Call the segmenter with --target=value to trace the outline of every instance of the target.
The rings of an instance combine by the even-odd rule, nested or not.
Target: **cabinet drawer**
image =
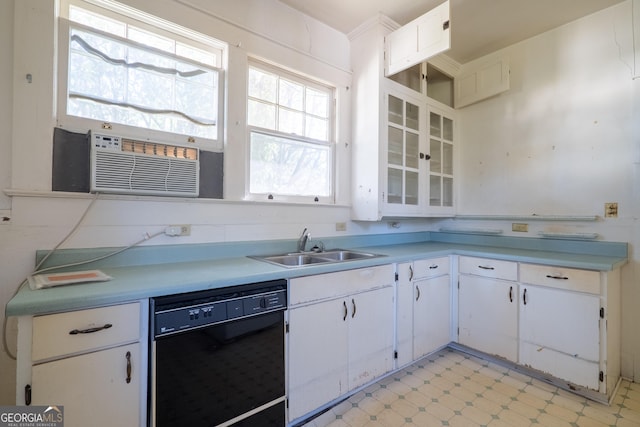
[[[394,269],[392,264],[380,266],[343,271],[291,279],[289,293],[290,305],[300,304],[306,302],[331,298],[363,291],[392,284],[394,283]]]
[[[459,272],[465,274],[471,274],[485,277],[516,281],[518,277],[518,266],[516,262],[471,257],[461,256],[459,260]]]
[[[450,267],[449,257],[440,257],[442,258],[427,259],[414,261],[413,270],[413,279],[419,279],[439,276],[449,274],[450,270],[449,265]]]
[[[539,285],[556,288],[590,293],[600,295],[600,272],[596,271],[530,264],[521,264],[520,268],[521,282],[535,285]]]
[[[137,341],[140,337],[140,303],[135,303],[33,317],[32,360],[35,361],[52,358],[68,354],[74,354],[125,343]]]

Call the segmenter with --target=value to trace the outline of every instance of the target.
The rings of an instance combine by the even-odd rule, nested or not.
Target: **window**
[[[333,123],[333,88],[271,66],[251,62],[248,73],[248,109],[247,120],[249,128],[249,196],[256,198],[281,196],[286,200],[311,200],[325,202],[333,202],[333,166],[334,162]]]
[[[62,39],[68,42],[62,55],[66,70],[61,74],[67,78],[61,87],[59,122],[84,123],[84,128],[99,128],[104,123],[123,125],[127,135],[161,133],[164,139],[185,142],[189,140],[215,142],[221,147],[222,122],[221,103],[223,98],[221,65],[224,46],[206,37],[108,0],[101,0],[104,9],[91,4],[76,2],[68,6],[68,20],[61,25],[66,33]]]

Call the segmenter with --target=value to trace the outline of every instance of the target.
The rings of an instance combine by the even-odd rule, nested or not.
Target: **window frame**
[[[228,46],[223,42],[129,7],[111,0],[62,0],[60,7],[58,37],[58,67],[56,112],[55,117],[57,126],[76,131],[98,130],[129,137],[194,146],[215,151],[224,151],[225,119],[226,80],[224,66],[228,52]],[[104,121],[67,114],[69,57],[70,34],[73,28],[99,33],[100,31],[69,20],[69,11],[72,6],[80,8],[135,27],[159,36],[170,38],[176,41],[201,50],[209,51],[219,57],[215,66],[179,56],[181,61],[188,62],[214,70],[218,73],[217,130],[215,139],[186,135],[163,130],[151,129],[118,123],[109,123],[110,127],[104,128]],[[124,39],[133,46],[143,46],[131,40]],[[116,39],[120,37],[104,32],[106,37]],[[153,53],[154,49],[144,46],[145,49]]]
[[[336,113],[337,91],[336,87],[330,84],[286,68],[249,57],[247,66],[246,85],[247,90],[245,103],[247,111],[246,152],[245,199],[255,201],[271,200],[280,202],[307,203],[335,204],[337,191],[336,186],[337,165],[336,152],[336,136],[337,122]],[[253,132],[317,146],[329,147],[329,196],[320,196],[311,194],[305,195],[293,195],[274,192],[251,193],[251,139]],[[283,78],[301,84],[306,88],[310,88],[327,93],[329,97],[327,116],[327,141],[267,128],[249,125],[248,112],[250,99],[248,87],[249,83],[249,74],[251,68],[277,75],[279,79]],[[289,108],[274,102],[275,108]]]

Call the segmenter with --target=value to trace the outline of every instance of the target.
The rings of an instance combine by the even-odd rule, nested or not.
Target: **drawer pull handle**
[[[524,289],[523,297],[523,301],[524,305],[527,305],[527,289]]]
[[[31,385],[27,384],[25,387],[25,404],[26,406],[30,406],[32,401],[32,390]]]
[[[356,300],[352,299],[352,316],[350,317],[354,318],[356,314],[356,306],[355,301]]]
[[[409,281],[412,281],[413,279],[414,274],[412,266],[409,266]]]
[[[432,265],[428,268],[431,269],[436,269],[440,266],[436,265]]]
[[[132,370],[131,361],[131,355],[130,351],[127,351],[126,356],[127,363],[126,370],[126,383],[130,383],[131,381],[131,374]]]
[[[344,310],[343,321],[346,321],[347,316],[348,312],[347,306],[345,301],[343,301],[343,306]]]
[[[479,265],[478,268],[486,270],[493,270],[496,268],[489,266],[485,266]]]
[[[103,330],[111,328],[113,325],[108,323],[100,327],[89,328],[80,330],[78,329],[71,330],[69,333],[70,335],[85,334],[94,333]]]
[[[510,286],[509,295],[510,302],[513,302],[513,286]]]
[[[420,297],[421,294],[420,291],[419,287],[416,284],[416,301],[418,301]]]
[[[563,276],[558,276],[550,275],[546,275],[547,278],[561,280],[567,280],[570,278]]]

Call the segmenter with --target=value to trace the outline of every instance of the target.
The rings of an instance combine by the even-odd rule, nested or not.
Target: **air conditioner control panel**
[[[122,145],[121,137],[117,136],[105,135],[95,133],[91,133],[93,147],[95,148],[110,149],[118,151],[122,150]]]

